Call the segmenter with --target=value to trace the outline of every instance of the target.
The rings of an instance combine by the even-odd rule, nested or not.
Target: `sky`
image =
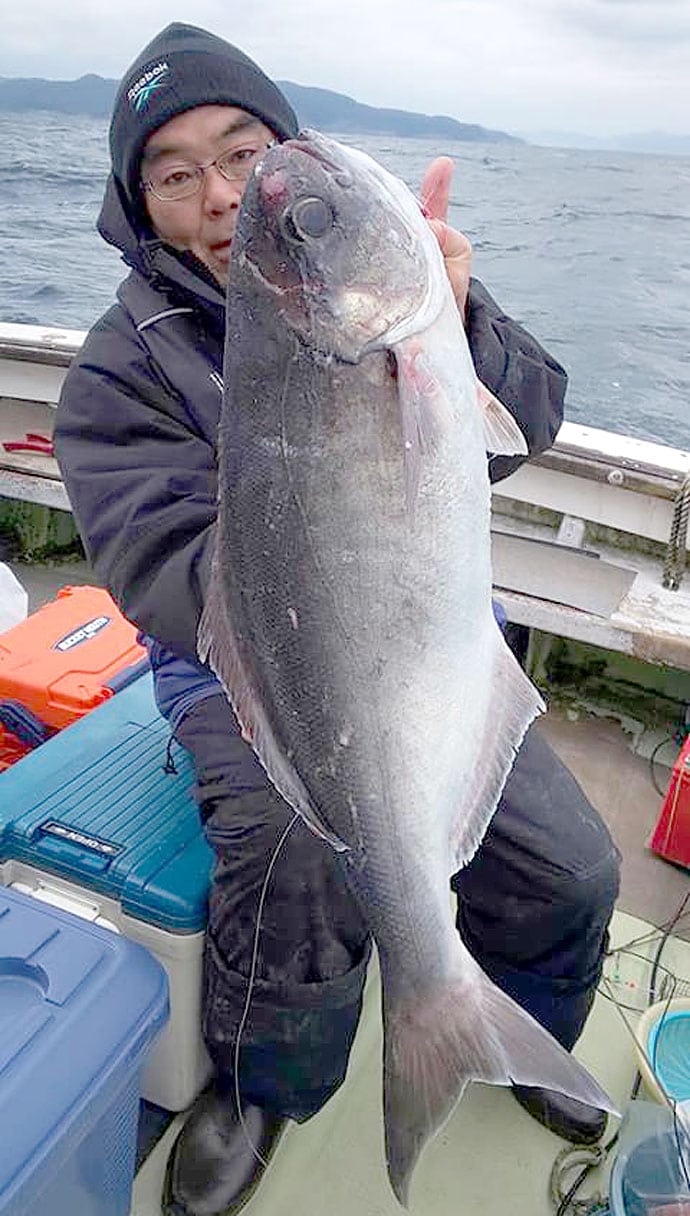
[[[275,78],[332,89],[369,104],[439,114],[512,132],[568,131],[603,136],[652,131],[690,135],[690,0],[346,0],[244,0],[243,5],[226,0],[146,0],[72,0],[64,5],[51,0],[3,0],[0,76],[73,79],[88,72],[119,79],[146,43],[171,20],[203,26],[238,45]]]

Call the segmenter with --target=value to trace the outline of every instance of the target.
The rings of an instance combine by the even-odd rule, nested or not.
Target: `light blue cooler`
[[[148,1051],[167,1017],[168,1006],[166,973],[148,951],[121,936],[10,890],[0,890],[0,1216],[128,1216],[135,1162],[141,1074]]]

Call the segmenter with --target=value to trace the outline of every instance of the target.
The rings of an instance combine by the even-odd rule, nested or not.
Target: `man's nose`
[[[210,165],[205,171],[202,186],[203,192],[204,206],[210,210],[216,211],[239,205],[246,183],[237,179],[229,180],[223,176],[215,165]]]

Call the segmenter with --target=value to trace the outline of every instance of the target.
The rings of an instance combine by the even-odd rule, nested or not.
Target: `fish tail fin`
[[[617,1113],[606,1093],[581,1064],[540,1025],[477,969],[469,979],[457,980],[415,1001],[408,998],[388,1002],[384,988],[385,1051],[384,1056],[384,1112],[387,1162],[390,1181],[398,1201],[406,1207],[411,1176],[418,1156],[428,1139],[444,1124],[471,1079],[504,1086],[517,1084],[555,1089],[591,1106]]]

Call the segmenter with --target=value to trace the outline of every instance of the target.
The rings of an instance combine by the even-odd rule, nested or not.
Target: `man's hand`
[[[434,160],[425,173],[421,186],[421,202],[431,228],[437,239],[443,255],[447,274],[461,314],[465,319],[472,258],[472,247],[467,237],[447,224],[447,217],[453,168],[453,161],[447,157],[439,157]]]

